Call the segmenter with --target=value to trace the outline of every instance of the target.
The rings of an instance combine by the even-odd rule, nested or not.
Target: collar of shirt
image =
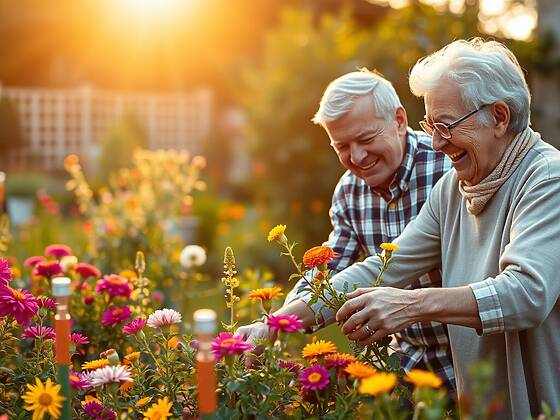
[[[391,202],[399,197],[403,191],[407,191],[409,182],[415,163],[415,157],[418,145],[418,141],[416,133],[411,129],[407,127],[407,135],[405,152],[404,157],[392,180],[388,191],[374,188],[374,193],[384,198],[387,202]]]

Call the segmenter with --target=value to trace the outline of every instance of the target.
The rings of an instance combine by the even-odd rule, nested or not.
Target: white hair
[[[324,125],[337,119],[349,112],[358,97],[372,93],[375,107],[371,112],[376,112],[377,116],[386,120],[395,117],[395,113],[398,108],[402,106],[399,98],[394,88],[390,82],[381,76],[366,69],[360,69],[359,71],[351,72],[340,77],[331,82],[326,89],[321,99],[319,108],[312,120],[315,124]]]
[[[419,60],[410,72],[409,83],[412,93],[419,97],[424,97],[426,93],[437,89],[443,79],[450,81],[459,87],[464,106],[474,109],[501,100],[510,107],[511,117],[508,130],[515,133],[523,131],[530,123],[530,93],[522,69],[513,53],[504,44],[494,41],[485,41],[480,38],[474,38],[470,40],[459,40],[447,45],[438,51]],[[490,122],[489,112],[481,112],[478,117],[481,124],[486,124]]]

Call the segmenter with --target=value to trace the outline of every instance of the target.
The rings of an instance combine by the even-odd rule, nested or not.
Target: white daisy
[[[90,377],[91,383],[94,387],[105,384],[110,383],[130,382],[133,381],[130,370],[126,366],[120,365],[114,366],[107,366],[96,370],[91,373]]]
[[[164,308],[166,309],[157,310],[149,316],[147,321],[147,325],[152,328],[159,328],[163,326],[179,323],[182,321],[182,317],[180,313],[172,309]]]
[[[206,262],[207,257],[206,252],[203,248],[197,245],[189,245],[185,246],[180,255],[180,264],[184,267],[188,269],[194,267],[198,267],[202,265]]]

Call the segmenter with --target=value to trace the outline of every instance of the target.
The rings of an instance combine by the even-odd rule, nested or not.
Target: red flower
[[[324,265],[332,261],[335,255],[333,250],[331,248],[324,246],[316,246],[306,251],[303,257],[303,263],[309,268],[314,268],[319,266]]]
[[[62,268],[58,261],[45,261],[37,263],[33,271],[33,275],[43,277],[50,278],[59,274],[63,272]]]
[[[98,278],[101,274],[99,270],[94,266],[86,263],[78,263],[75,267],[75,272],[81,276],[83,278],[94,277]]]

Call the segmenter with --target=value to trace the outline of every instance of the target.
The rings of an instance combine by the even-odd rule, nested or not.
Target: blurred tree
[[[5,170],[9,163],[10,153],[14,150],[24,146],[24,137],[22,133],[17,110],[13,102],[7,97],[0,97],[0,167]]]

